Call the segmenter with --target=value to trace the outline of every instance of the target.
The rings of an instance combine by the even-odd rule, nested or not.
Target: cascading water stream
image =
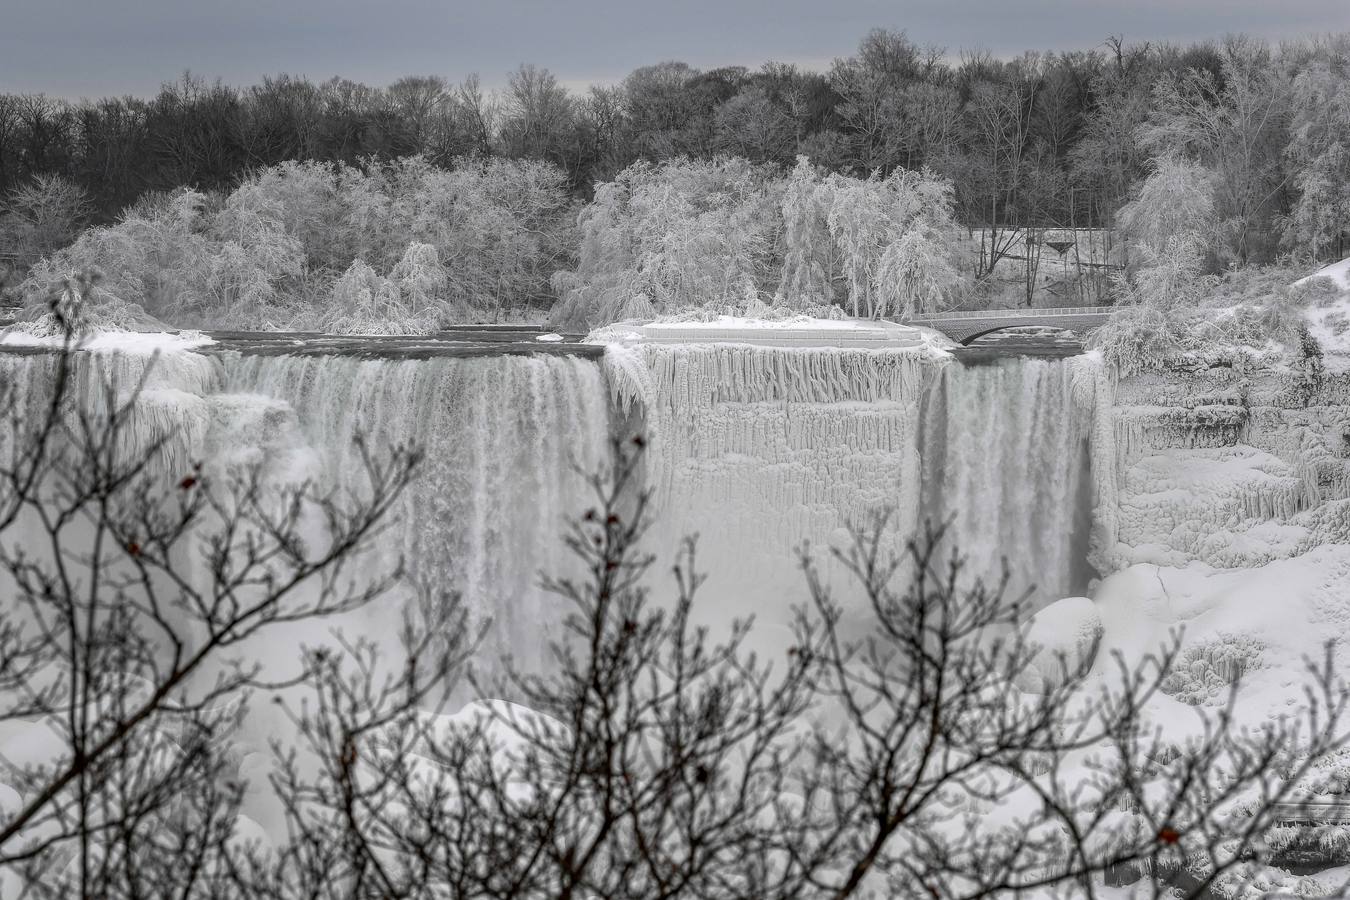
[[[414,443],[426,453],[416,479],[390,523],[385,556],[403,555],[412,576],[461,594],[468,608],[470,629],[492,622],[477,658],[490,675],[495,659],[507,653],[525,670],[537,668],[564,615],[560,599],[545,594],[538,587],[539,573],[564,574],[571,564],[562,540],[566,520],[594,502],[584,479],[608,456],[607,397],[598,365],[578,358],[502,356],[470,359],[442,358],[402,361],[280,356],[239,358],[227,364],[226,390],[284,400],[294,409],[301,434],[316,453],[320,484],[357,488],[362,466],[353,439],[362,432],[373,447]]]
[[[1092,508],[1089,443],[1093,420],[1091,403],[1084,403],[1076,381],[1082,377],[1077,363],[1014,358],[986,364],[945,366],[926,396],[920,454],[923,460],[923,515],[934,523],[950,522],[949,541],[968,561],[969,571],[993,585],[1001,575],[1001,560],[1007,561],[1010,597],[1034,589],[1033,607],[1086,590],[1091,574],[1086,562]]]

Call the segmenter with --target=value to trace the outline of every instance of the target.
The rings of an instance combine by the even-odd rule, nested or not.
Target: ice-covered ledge
[[[622,324],[603,329],[592,337],[605,341],[682,344],[728,343],[775,347],[822,347],[864,349],[926,348],[945,351],[952,343],[935,330],[882,321],[817,319],[804,316],[769,320],[720,316],[708,321],[663,322],[644,324]]]

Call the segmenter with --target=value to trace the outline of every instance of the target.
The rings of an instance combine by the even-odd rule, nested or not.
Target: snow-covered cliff
[[[1219,567],[1249,567],[1304,553],[1318,545],[1350,541],[1350,374],[1324,373],[1310,378],[1293,372],[1237,372],[1227,367],[1202,371],[1139,374],[1118,381],[1108,416],[1115,451],[1114,472],[1098,474],[1116,480],[1115,541],[1101,548],[1100,566],[1111,571],[1139,561],[1179,567],[1193,560]]]

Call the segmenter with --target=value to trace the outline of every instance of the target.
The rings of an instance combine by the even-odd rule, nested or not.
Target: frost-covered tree
[[[818,305],[831,305],[835,292],[831,283],[832,249],[821,175],[805,156],[799,156],[795,167],[788,177],[782,193],[781,210],[784,228],[784,257],[783,270],[776,297],[777,301],[792,307],[803,308]]]
[[[227,201],[223,209],[213,209],[214,201],[199,192],[186,189],[167,196],[147,198],[127,212],[116,224],[87,231],[74,243],[37,263],[21,288],[37,308],[50,287],[82,270],[94,269],[103,275],[96,296],[107,302],[136,305],[163,321],[222,324],[257,327],[273,308],[285,305],[282,298],[301,272],[300,243],[286,234],[275,203],[259,201],[253,196]]]
[[[677,311],[689,307],[743,305],[765,293],[780,275],[774,255],[779,226],[779,185],[766,171],[740,159],[720,157],[711,161],[678,160],[655,166],[640,162],[624,170],[613,182],[597,187],[596,197],[578,219],[582,234],[578,269],[554,276],[560,299],[554,320],[572,327],[590,327],[624,318]]]
[[[378,273],[362,260],[357,259],[332,286],[332,302],[324,307],[318,318],[318,324],[325,332],[369,334],[400,327],[405,319],[398,286]]]
[[[834,174],[826,182],[829,199],[828,223],[831,236],[841,255],[843,272],[848,282],[848,308],[853,316],[863,315],[874,306],[872,292],[875,268],[887,242],[888,230],[881,193],[876,188],[876,180],[862,181]]]
[[[1244,264],[1270,257],[1273,224],[1283,182],[1281,159],[1289,122],[1288,84],[1274,66],[1269,48],[1246,37],[1227,38],[1218,54],[1218,72],[1190,66],[1174,76],[1160,79],[1154,90],[1152,114],[1140,130],[1140,142],[1156,156],[1185,154],[1214,172],[1215,211],[1220,227],[1215,249],[1226,261]]]
[[[283,205],[277,200],[236,191],[212,218],[208,235],[211,239],[206,302],[220,320],[241,325],[264,322],[273,308],[286,305],[282,298],[283,285],[300,277],[303,265],[303,246],[298,238],[286,231]]]
[[[1151,174],[1141,183],[1136,197],[1119,210],[1118,224],[1134,253],[1124,287],[1128,298],[1134,302],[1163,307],[1185,303],[1194,297],[1200,276],[1204,273],[1207,252],[1211,246],[1217,222],[1212,173],[1199,164],[1177,157],[1163,157],[1153,161]]]
[[[823,182],[829,199],[828,223],[848,284],[848,306],[852,314],[875,318],[889,315],[906,316],[935,306],[954,289],[960,277],[952,255],[953,238],[956,231],[951,183],[927,171],[919,173],[898,169],[885,179],[874,176],[864,181],[834,174]]]
[[[366,174],[361,168],[340,163],[288,161],[256,172],[242,181],[231,194],[227,205],[243,209],[266,207],[280,222],[286,234],[300,243],[307,269],[314,271],[327,269],[340,272],[367,251],[361,239],[367,221],[357,212],[378,205]]]
[[[740,312],[763,303],[771,293],[774,305],[821,314],[842,295],[843,309],[856,316],[906,315],[936,305],[953,290],[960,276],[951,257],[955,227],[951,184],[930,172],[894,171],[890,176],[861,179],[821,172],[803,156],[788,177],[778,177],[741,159],[721,158],[710,162],[682,161],[655,166],[639,162],[597,189],[596,198],[581,214],[582,243],[578,270],[556,274],[554,284],[561,298],[554,319],[567,325],[582,327],[696,307]]]
[[[419,158],[400,160],[371,170],[375,191],[360,213],[363,231],[369,243],[369,261],[388,272],[402,259],[410,242],[434,246],[447,271],[448,293],[466,317],[473,311],[492,320],[545,297],[549,275],[570,257],[572,207],[562,170],[540,161],[462,160],[451,170],[436,167]]]
[[[1292,111],[1289,143],[1284,151],[1297,198],[1285,222],[1285,245],[1315,260],[1322,259],[1326,248],[1340,237],[1350,224],[1350,37],[1342,35],[1315,45],[1309,59],[1293,79],[1290,97]]]
[[[380,306],[387,314],[403,308],[414,320],[397,325],[386,316],[360,319],[365,325],[422,330],[450,321],[497,320],[547,299],[548,274],[570,259],[573,231],[565,175],[556,167],[536,161],[460,160],[450,170],[415,156],[386,163],[370,162],[360,165],[290,162],[256,172],[222,200],[187,189],[137,204],[113,225],[88,231],[73,244],[37,264],[23,289],[37,303],[48,286],[82,269],[96,268],[105,275],[99,290],[175,324],[208,324],[247,328],[302,325],[345,319],[352,303],[330,294],[333,285],[359,258],[383,276],[393,278],[407,294],[404,306]]]
[[[88,230],[73,244],[35,264],[22,288],[31,306],[43,307],[49,288],[78,272],[91,269],[102,273],[101,290],[114,300],[140,306],[148,313],[161,318],[179,309],[203,304],[210,265],[210,247],[203,226],[206,197],[198,192],[187,189],[168,195],[144,198],[115,224]]]
[[[883,252],[877,271],[878,315],[891,314],[907,320],[916,313],[933,310],[947,297],[950,287],[958,281],[959,275],[948,253],[919,226],[907,230]]]
[[[15,190],[0,203],[0,258],[6,258],[22,272],[40,259],[71,243],[88,222],[92,209],[87,193],[76,184],[59,175],[42,175]]]

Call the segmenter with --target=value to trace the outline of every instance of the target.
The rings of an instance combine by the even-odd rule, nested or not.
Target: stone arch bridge
[[[988,310],[947,312],[917,315],[905,321],[905,324],[927,327],[940,331],[959,344],[966,345],[987,334],[1009,328],[1037,326],[1080,332],[1097,327],[1105,323],[1115,307],[1105,306],[1007,310]]]

